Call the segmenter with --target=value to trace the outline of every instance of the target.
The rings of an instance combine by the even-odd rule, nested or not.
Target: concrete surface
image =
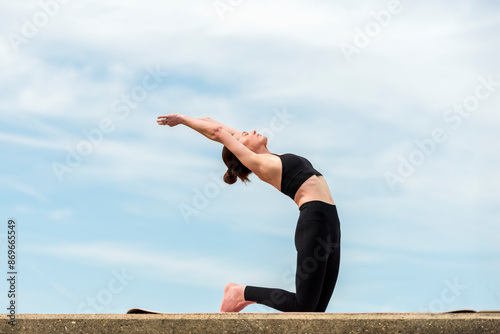
[[[0,333],[41,333],[46,334],[79,333],[96,333],[109,334],[136,333],[146,334],[151,333],[280,333],[286,334],[297,333],[442,333],[460,334],[465,333],[500,333],[500,313],[435,314],[429,313],[331,313],[233,313],[229,314],[211,313],[194,314],[130,315],[99,314],[95,315],[52,315],[32,314],[16,315],[17,326],[8,325],[7,315],[3,315],[0,324]]]

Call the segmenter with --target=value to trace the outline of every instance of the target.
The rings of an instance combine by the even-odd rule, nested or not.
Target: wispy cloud
[[[11,144],[15,144],[28,147],[29,148],[56,150],[61,150],[60,144],[54,141],[46,140],[38,138],[31,137],[5,133],[0,132],[0,140]]]
[[[24,195],[37,200],[43,203],[50,201],[43,193],[43,192],[36,188],[24,182],[20,182],[14,179],[9,178],[5,176],[0,175],[0,182],[4,188],[11,189]]]
[[[60,220],[65,220],[69,218],[74,214],[73,210],[69,209],[58,209],[60,210],[55,210],[51,212],[50,211],[49,217],[51,220],[62,221]]]
[[[28,247],[27,251],[63,258],[69,258],[73,260],[96,263],[102,265],[119,267],[126,266],[129,270],[144,279],[149,279],[153,277],[161,281],[177,283],[187,283],[199,286],[220,288],[227,280],[264,282],[273,280],[273,275],[258,269],[246,269],[229,259],[202,256],[198,253],[177,251],[173,252],[155,252],[141,247],[133,248],[129,244],[103,243],[88,243],[35,246]]]
[[[39,3],[4,2],[0,4],[0,73],[0,143],[7,162],[1,165],[0,182],[8,193],[3,203],[21,216],[28,232],[58,220],[92,221],[120,215],[102,204],[112,199],[125,220],[141,219],[161,229],[165,221],[175,221],[180,232],[212,222],[206,238],[222,236],[230,240],[251,234],[273,241],[272,248],[287,238],[293,252],[293,236],[298,210],[293,202],[253,176],[255,183],[213,189],[213,173],[224,172],[220,146],[185,128],[158,127],[154,121],[157,115],[178,112],[198,117],[206,115],[243,130],[268,127],[275,107],[284,106],[297,117],[280,132],[268,146],[274,153],[293,152],[307,156],[327,178],[341,216],[346,266],[371,266],[390,260],[405,266],[407,261],[426,262],[432,253],[445,270],[454,271],[464,249],[481,259],[498,254],[498,204],[500,159],[494,154],[498,141],[500,94],[495,93],[455,131],[450,131],[448,140],[393,192],[384,179],[384,171],[398,169],[401,157],[407,157],[435,128],[447,126],[442,117],[447,110],[474,93],[478,77],[491,75],[500,82],[497,44],[499,24],[497,3],[465,1],[425,2],[403,1],[404,10],[349,64],[338,47],[342,41],[353,41],[357,27],[363,28],[388,2],[262,1],[242,2],[222,20],[211,3],[134,1],[70,2],[16,54],[5,37],[10,32],[20,33],[24,17],[30,18],[40,7]],[[192,286],[218,288],[229,276],[242,282],[280,282],[279,273],[267,271],[266,265],[278,267],[288,260],[270,258],[253,269],[244,268],[230,250],[225,256],[204,255],[221,247],[154,252],[158,244],[133,246],[105,241],[93,243],[69,232],[83,224],[57,224],[65,239],[50,245],[34,246],[49,234],[24,235],[26,254],[45,254],[51,259],[134,269],[145,280],[154,276],[177,287],[186,282]],[[111,105],[143,80],[147,66],[158,66],[171,75],[124,119],[114,112]],[[68,152],[86,140],[85,132],[97,128],[103,118],[111,118],[116,126],[59,184],[51,163],[67,164]],[[344,291],[339,307],[356,310],[386,307],[364,298],[365,293],[392,284],[390,275],[369,285],[357,282]],[[183,221],[179,209],[180,204],[192,205],[198,196],[205,196],[209,201],[189,225]],[[477,271],[494,278],[495,269],[480,266]],[[358,291],[357,306],[350,303],[349,294]],[[64,281],[51,286],[64,295]],[[119,238],[134,239],[126,227]],[[84,214],[74,202],[83,203],[89,210]],[[37,208],[33,201],[54,206]],[[165,240],[174,240],[178,234],[168,233]],[[470,257],[464,267],[478,262]],[[206,197],[206,189],[215,193]]]

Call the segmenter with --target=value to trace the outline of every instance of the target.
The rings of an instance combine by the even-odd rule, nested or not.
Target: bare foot
[[[233,283],[229,283],[225,286],[223,300],[220,308],[220,312],[239,312],[249,305],[256,303],[251,301],[245,301],[244,294],[245,286],[238,285]]]

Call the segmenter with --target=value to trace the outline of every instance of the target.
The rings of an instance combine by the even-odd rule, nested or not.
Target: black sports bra
[[[286,153],[288,154],[279,155],[275,154],[281,159],[282,165],[281,188],[281,192],[294,199],[296,193],[302,184],[313,175],[321,176],[322,174],[313,168],[312,164],[305,158],[294,154]]]

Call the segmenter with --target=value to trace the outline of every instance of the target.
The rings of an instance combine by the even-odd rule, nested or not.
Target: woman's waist
[[[294,200],[299,208],[305,203],[313,201],[321,201],[331,205],[336,205],[333,199],[328,186],[326,182],[322,176],[313,176],[309,179],[300,187],[295,195]]]
[[[322,200],[311,200],[301,204],[299,207],[299,211],[303,211],[307,210],[312,211],[316,211],[316,210],[329,212],[334,211],[336,211],[336,204],[334,203],[326,202]]]
[[[333,204],[318,200],[313,200],[302,204],[299,209],[300,211],[299,219],[299,223],[314,222],[312,221],[321,222],[325,222],[329,224],[339,225],[339,219],[337,209],[335,204]]]

